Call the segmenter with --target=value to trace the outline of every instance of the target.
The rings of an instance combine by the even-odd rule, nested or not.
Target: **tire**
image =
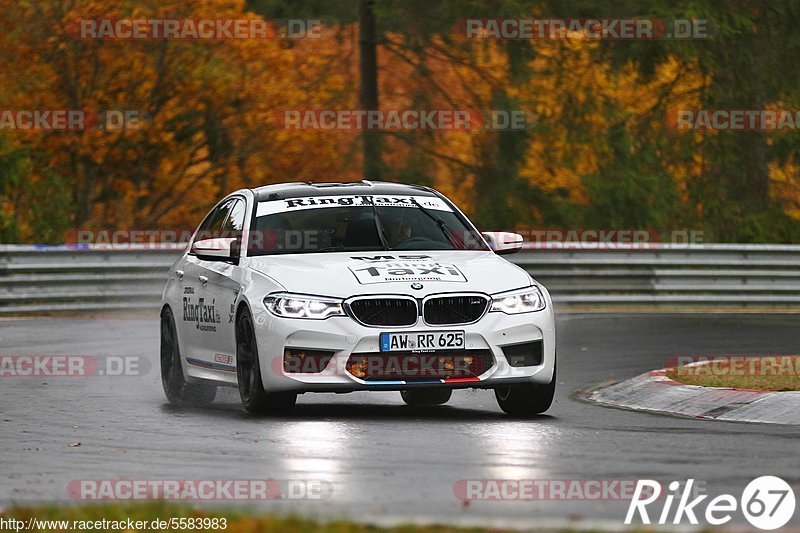
[[[445,404],[451,397],[452,393],[452,389],[411,389],[411,390],[401,390],[401,396],[404,402],[410,406],[432,406]]]
[[[550,384],[522,384],[494,389],[498,404],[503,411],[510,415],[520,417],[531,417],[546,412],[550,407],[554,397],[556,385],[556,367],[554,366],[552,378]]]
[[[180,351],[174,317],[171,309],[167,307],[161,312],[161,332],[160,351],[161,373],[162,383],[166,397],[171,404],[185,406],[205,406],[211,404],[215,398],[217,389],[216,385],[205,383],[190,383],[185,380],[182,368]]]
[[[236,326],[236,363],[238,387],[242,405],[247,412],[258,414],[288,414],[295,406],[297,394],[288,392],[269,393],[264,390],[253,321],[249,310],[245,310],[237,317]]]

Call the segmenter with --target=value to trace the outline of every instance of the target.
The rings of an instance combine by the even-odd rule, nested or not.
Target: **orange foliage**
[[[69,182],[74,225],[85,227],[192,227],[217,198],[235,189],[288,180],[349,181],[361,179],[362,158],[357,131],[283,130],[273,118],[283,110],[354,109],[358,107],[358,38],[356,25],[323,28],[322,38],[293,40],[149,41],[80,40],[69,29],[77,19],[164,18],[252,18],[243,0],[119,0],[0,0],[3,16],[0,37],[0,66],[7,75],[0,79],[0,109],[130,109],[147,111],[144,127],[136,130],[55,132],[19,131],[9,134],[14,147],[25,147],[33,154],[26,178],[32,191],[56,174]],[[520,176],[546,193],[563,189],[573,203],[586,202],[581,177],[597,171],[610,155],[603,139],[616,122],[633,131],[656,132],[664,127],[659,109],[674,106],[696,107],[703,80],[691,66],[671,60],[660,66],[651,82],[643,83],[633,67],[615,71],[592,53],[600,43],[577,40],[537,41],[527,81],[510,83],[508,61],[501,42],[483,41],[464,44],[435,36],[422,47],[411,46],[401,34],[387,34],[379,48],[380,106],[384,109],[488,110],[498,89],[517,101],[533,121]],[[469,212],[476,204],[472,190],[484,145],[493,141],[491,131],[383,132],[383,157],[389,178],[428,182],[452,197]],[[668,146],[659,155],[665,170],[680,184],[702,173],[702,160],[676,157]],[[799,217],[795,163],[780,168],[772,166],[776,194],[795,198],[791,213]],[[24,194],[12,202],[0,198],[0,215],[24,209]],[[22,239],[31,238],[32,230],[19,215]],[[618,114],[610,120],[607,109]]]

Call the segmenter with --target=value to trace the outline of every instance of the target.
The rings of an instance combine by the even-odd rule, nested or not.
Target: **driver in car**
[[[401,218],[393,220],[387,221],[387,227],[385,228],[386,238],[391,249],[393,249],[399,244],[411,238],[412,232],[411,224]]]

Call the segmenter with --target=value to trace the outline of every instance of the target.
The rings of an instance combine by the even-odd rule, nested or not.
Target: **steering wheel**
[[[421,236],[415,236],[400,242],[396,244],[393,248],[397,250],[407,250],[416,248],[428,250],[429,249],[450,249],[449,245]]]

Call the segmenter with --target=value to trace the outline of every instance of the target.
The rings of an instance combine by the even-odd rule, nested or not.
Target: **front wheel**
[[[239,315],[236,325],[236,360],[238,387],[242,404],[245,410],[252,413],[265,414],[285,414],[292,410],[296,402],[297,393],[283,392],[268,393],[264,390],[253,321],[249,311],[245,310]]]
[[[522,417],[534,416],[546,412],[550,407],[554,397],[556,385],[556,369],[554,365],[552,381],[547,384],[520,384],[495,389],[495,393],[498,404],[503,411],[510,415]]]
[[[181,358],[174,317],[171,309],[167,307],[162,311],[161,318],[160,358],[162,383],[165,394],[170,403],[177,405],[184,405],[204,406],[212,403],[216,395],[217,386],[211,384],[201,383],[190,383],[185,380],[181,364]]]
[[[401,390],[401,396],[404,402],[410,406],[431,406],[445,404],[451,397],[452,393],[452,389],[411,389],[411,390]]]

